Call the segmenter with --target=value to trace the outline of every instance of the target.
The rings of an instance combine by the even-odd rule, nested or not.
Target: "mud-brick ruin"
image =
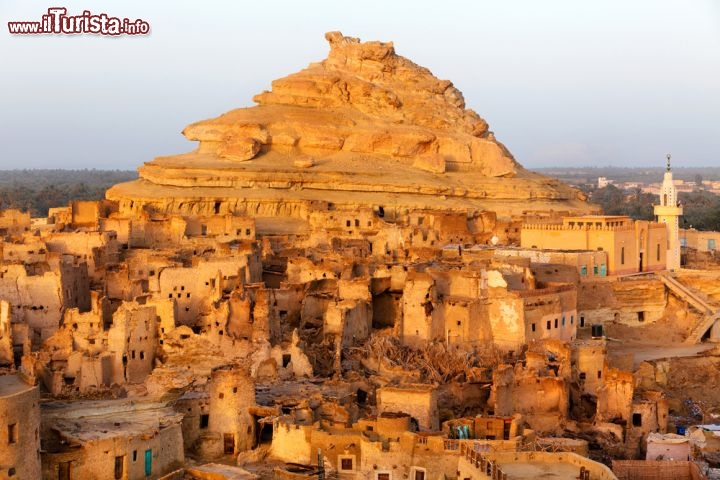
[[[392,43],[364,42],[334,32],[325,35],[331,47],[327,59],[272,83],[272,89],[255,96],[256,105],[190,125],[182,133],[198,147],[190,153],[155,159],[139,167],[140,179],[110,188],[104,201],[57,206],[44,219],[11,210],[0,212],[0,479],[345,479],[349,480],[713,478],[720,463],[720,441],[713,433],[720,403],[720,323],[720,270],[678,268],[677,220],[683,209],[675,205],[670,166],[657,209],[660,222],[635,222],[625,217],[601,215],[578,191],[522,168],[453,85],[397,54]]]

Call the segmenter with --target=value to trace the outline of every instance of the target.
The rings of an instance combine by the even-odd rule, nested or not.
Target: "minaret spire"
[[[674,185],[673,176],[671,169],[671,154],[666,155],[667,162],[666,170],[660,192],[660,200],[659,205],[655,205],[654,210],[658,222],[666,224],[667,230],[667,238],[666,265],[668,270],[678,270],[680,266],[679,218],[683,213],[683,209],[677,198],[677,191]]]

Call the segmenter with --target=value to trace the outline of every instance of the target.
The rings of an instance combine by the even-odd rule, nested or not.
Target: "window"
[[[425,480],[425,470],[419,469],[415,469],[414,476],[414,480]]]
[[[340,461],[340,470],[350,471],[353,470],[353,458],[349,458],[345,457],[347,458],[341,458]]]
[[[581,276],[587,276],[587,266],[583,265],[584,266],[581,266],[580,272]]]
[[[554,328],[558,328],[558,320],[557,317],[554,321]]]
[[[656,260],[659,261],[660,261],[660,244],[658,243],[656,247]]]
[[[209,414],[201,414],[200,417],[200,429],[207,429],[209,425]]]
[[[235,444],[234,434],[232,433],[224,433],[223,435],[224,451],[225,454],[234,454]]]
[[[536,330],[536,325],[537,324],[533,323],[532,322],[531,327],[532,332],[535,332]]]
[[[291,354],[283,354],[282,356],[282,360],[283,368],[286,368],[291,362]]]
[[[593,273],[594,275],[598,275],[598,265],[593,265]]]
[[[383,473],[378,472],[377,474],[376,472],[376,480],[390,480],[390,473],[388,472],[381,472]]]
[[[570,322],[571,325],[575,324],[574,323],[574,315],[571,315]]]
[[[132,457],[133,462],[136,462],[137,460],[137,450],[133,450]]]
[[[115,459],[114,472],[114,476],[115,480],[120,480],[123,478],[124,470],[124,460],[125,460],[124,456],[116,456]]]
[[[546,323],[546,327],[548,331],[549,330],[551,329],[551,322],[549,319]]]
[[[349,227],[351,226],[351,221],[349,220],[346,221],[346,226]]]
[[[602,370],[598,370],[597,373],[597,378],[600,379],[602,378]]]
[[[624,265],[625,263],[625,247],[621,247],[621,264]]]
[[[632,418],[632,424],[637,427],[642,426],[642,417],[641,413],[633,413]]]
[[[585,380],[586,378],[586,374],[585,372],[581,372],[579,373],[579,377],[581,380]]]
[[[18,432],[17,423],[12,423],[14,424],[8,424],[8,444],[13,444],[17,443],[18,439]]]
[[[585,325],[585,321],[584,316],[581,316],[580,319],[580,327],[584,327]]]

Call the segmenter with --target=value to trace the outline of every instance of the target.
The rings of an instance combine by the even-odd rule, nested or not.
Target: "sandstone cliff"
[[[578,192],[558,182],[524,170],[501,143],[496,141],[486,122],[472,110],[466,109],[462,94],[450,81],[437,79],[430,71],[397,54],[392,43],[364,42],[333,32],[325,34],[331,49],[327,59],[272,83],[272,89],[253,97],[258,106],[233,110],[216,118],[188,125],[182,134],[200,144],[194,152],[170,157],[160,157],[139,167],[140,180],[114,186],[107,192],[107,198],[120,201],[122,211],[137,211],[140,207],[163,213],[231,213],[244,215],[304,217],[310,203],[323,200],[341,208],[384,205],[400,209],[492,210],[507,216],[526,210],[590,210]]]

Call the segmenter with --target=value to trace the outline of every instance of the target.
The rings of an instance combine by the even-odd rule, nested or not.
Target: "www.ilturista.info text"
[[[67,16],[67,9],[63,7],[55,7],[47,9],[47,14],[43,15],[40,22],[24,21],[7,22],[10,34],[94,34],[115,36],[120,35],[147,35],[150,31],[150,24],[140,19],[131,21],[127,18],[122,19],[110,16],[104,13],[98,14],[93,14],[87,9],[81,15]]]

